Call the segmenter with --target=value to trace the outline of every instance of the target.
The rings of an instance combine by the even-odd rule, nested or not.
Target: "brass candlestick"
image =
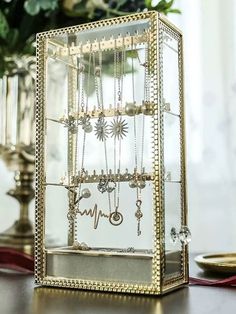
[[[21,147],[12,147],[9,149],[4,149],[2,153],[2,157],[6,164],[9,169],[15,171],[15,177],[14,175],[15,184],[15,188],[8,191],[7,194],[15,198],[19,202],[20,206],[20,212],[18,220],[16,220],[12,226],[2,233],[0,235],[0,246],[4,246],[11,247],[24,252],[28,254],[33,254],[34,237],[34,230],[33,225],[29,218],[29,214],[28,211],[30,202],[34,197],[35,192],[33,187],[34,173],[34,156],[32,155]]]
[[[10,70],[0,79],[0,97],[1,101],[0,106],[0,156],[4,161],[8,169],[15,173],[15,187],[6,193],[18,201],[20,205],[20,212],[19,217],[10,228],[0,234],[0,246],[11,247],[22,251],[26,253],[33,254],[34,233],[33,225],[29,219],[28,214],[29,203],[34,197],[34,189],[32,185],[34,176],[34,153],[35,134],[34,130],[35,126],[34,88],[35,65],[35,57],[27,57],[13,58],[9,59]],[[3,210],[0,214],[3,215]]]

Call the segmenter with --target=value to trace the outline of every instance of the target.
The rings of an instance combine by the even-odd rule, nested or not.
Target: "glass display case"
[[[188,282],[188,258],[187,245],[190,239],[190,233],[186,221],[187,209],[186,198],[183,81],[182,35],[174,26],[156,12],[146,12],[37,34],[37,63],[36,164],[36,241],[35,256],[37,284],[62,287],[149,294],[162,294]],[[53,236],[55,240],[53,244],[46,240]]]

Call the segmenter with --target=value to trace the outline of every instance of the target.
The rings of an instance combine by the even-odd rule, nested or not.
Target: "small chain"
[[[145,68],[144,75],[144,105],[148,105],[150,100],[150,85],[149,87],[150,80],[149,73],[149,69],[148,65],[149,65],[148,61],[149,51],[148,47],[148,43],[146,43],[145,52],[145,57],[144,70]],[[144,146],[145,120],[145,116],[143,113],[142,122],[142,133],[141,142],[142,140],[141,147],[141,155],[140,170],[142,173],[143,169],[143,165],[144,151]]]
[[[114,106],[116,113],[118,112],[122,103],[123,97],[123,87],[124,65],[124,59],[125,57],[124,52],[124,48],[120,51],[114,51]],[[121,137],[119,137],[118,142],[118,169],[117,166],[117,158],[116,160],[117,152],[117,146],[116,137],[114,137],[114,174],[116,177],[117,173],[117,169],[120,170],[121,164],[121,141],[122,141]],[[116,209],[119,208],[120,202],[120,178],[118,181],[117,188],[117,192],[115,188],[114,192],[114,206]],[[116,84],[117,86],[117,91],[116,88]],[[117,97],[117,102],[116,100]]]
[[[134,130],[134,145],[135,163],[135,176],[137,173],[138,169],[138,165],[137,148],[137,133],[136,120],[136,116],[135,114],[133,118]],[[132,56],[131,62],[132,80],[132,87],[133,103],[135,103],[135,95],[134,88],[135,90],[134,83],[134,59]],[[137,192],[137,200],[139,197],[138,188],[138,186],[136,190]]]
[[[81,159],[80,175],[81,177],[84,173],[84,161],[85,157],[86,137],[86,133],[84,129],[83,139],[82,154]],[[77,133],[76,134],[75,149],[75,153],[74,164],[75,162],[74,171],[75,171],[74,178],[77,173],[78,159],[78,136],[79,128]],[[89,54],[88,71],[87,86],[87,90],[89,90],[90,83],[91,63],[91,53]],[[78,201],[79,197],[80,198],[81,190],[81,186],[82,184],[80,180],[78,187],[78,191],[76,193],[76,179],[75,181],[73,191],[74,195],[76,195]],[[85,73],[85,69],[83,66],[82,76],[81,95],[84,95],[84,87],[85,83],[85,76],[84,71]],[[75,216],[74,229],[74,244],[77,240],[77,220]],[[87,92],[86,102],[86,106],[85,110],[87,115],[88,109],[88,94]],[[84,110],[84,96],[81,99],[81,107],[83,104],[82,113]]]
[[[103,94],[102,75],[102,51],[99,51],[99,58],[98,56],[99,63],[99,67],[100,75],[98,76],[96,74],[94,75],[95,83],[95,90],[97,98],[98,110],[102,112],[103,114],[104,110],[103,99]],[[104,144],[105,163],[106,173],[107,177],[108,175],[108,162],[107,149],[106,140],[105,138],[103,142]],[[109,212],[111,213],[111,200],[110,193],[108,193]],[[93,60],[94,72],[96,68],[96,64],[95,55],[93,52]],[[98,82],[98,78],[99,76],[100,80],[99,85]],[[100,93],[100,98],[99,96]]]

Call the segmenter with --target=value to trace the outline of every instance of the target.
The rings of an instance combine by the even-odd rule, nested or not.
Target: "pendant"
[[[117,138],[118,140],[121,139],[127,135],[128,131],[128,125],[124,119],[121,118],[123,117],[118,117],[114,118],[109,127],[109,132],[113,138],[114,136],[115,140]]]
[[[137,227],[137,235],[139,236],[141,235],[140,222],[140,221],[143,216],[143,214],[141,210],[141,206],[142,202],[141,200],[137,200],[136,203],[137,209],[135,213],[135,218],[136,216],[138,224]]]
[[[118,207],[116,207],[115,211],[110,214],[109,220],[112,225],[116,226],[120,225],[123,221],[123,215],[118,211]]]
[[[99,182],[97,186],[98,191],[102,193],[106,192],[107,188],[107,180],[105,178],[101,178],[99,181]]]
[[[103,141],[105,141],[108,137],[109,133],[107,121],[105,121],[104,116],[100,116],[95,124],[95,134],[98,140]]]

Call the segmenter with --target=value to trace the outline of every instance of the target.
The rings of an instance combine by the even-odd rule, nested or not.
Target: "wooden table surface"
[[[222,314],[230,314],[236,313],[236,288],[227,288],[194,286],[183,288],[162,297],[153,297],[105,293],[88,292],[73,290],[51,288],[35,287],[32,275],[22,275],[10,274],[2,271],[0,274],[0,314],[39,314],[43,313],[48,314],[68,314],[72,313],[95,314],[157,314]],[[204,273],[191,261],[190,273],[192,277],[206,277]]]

